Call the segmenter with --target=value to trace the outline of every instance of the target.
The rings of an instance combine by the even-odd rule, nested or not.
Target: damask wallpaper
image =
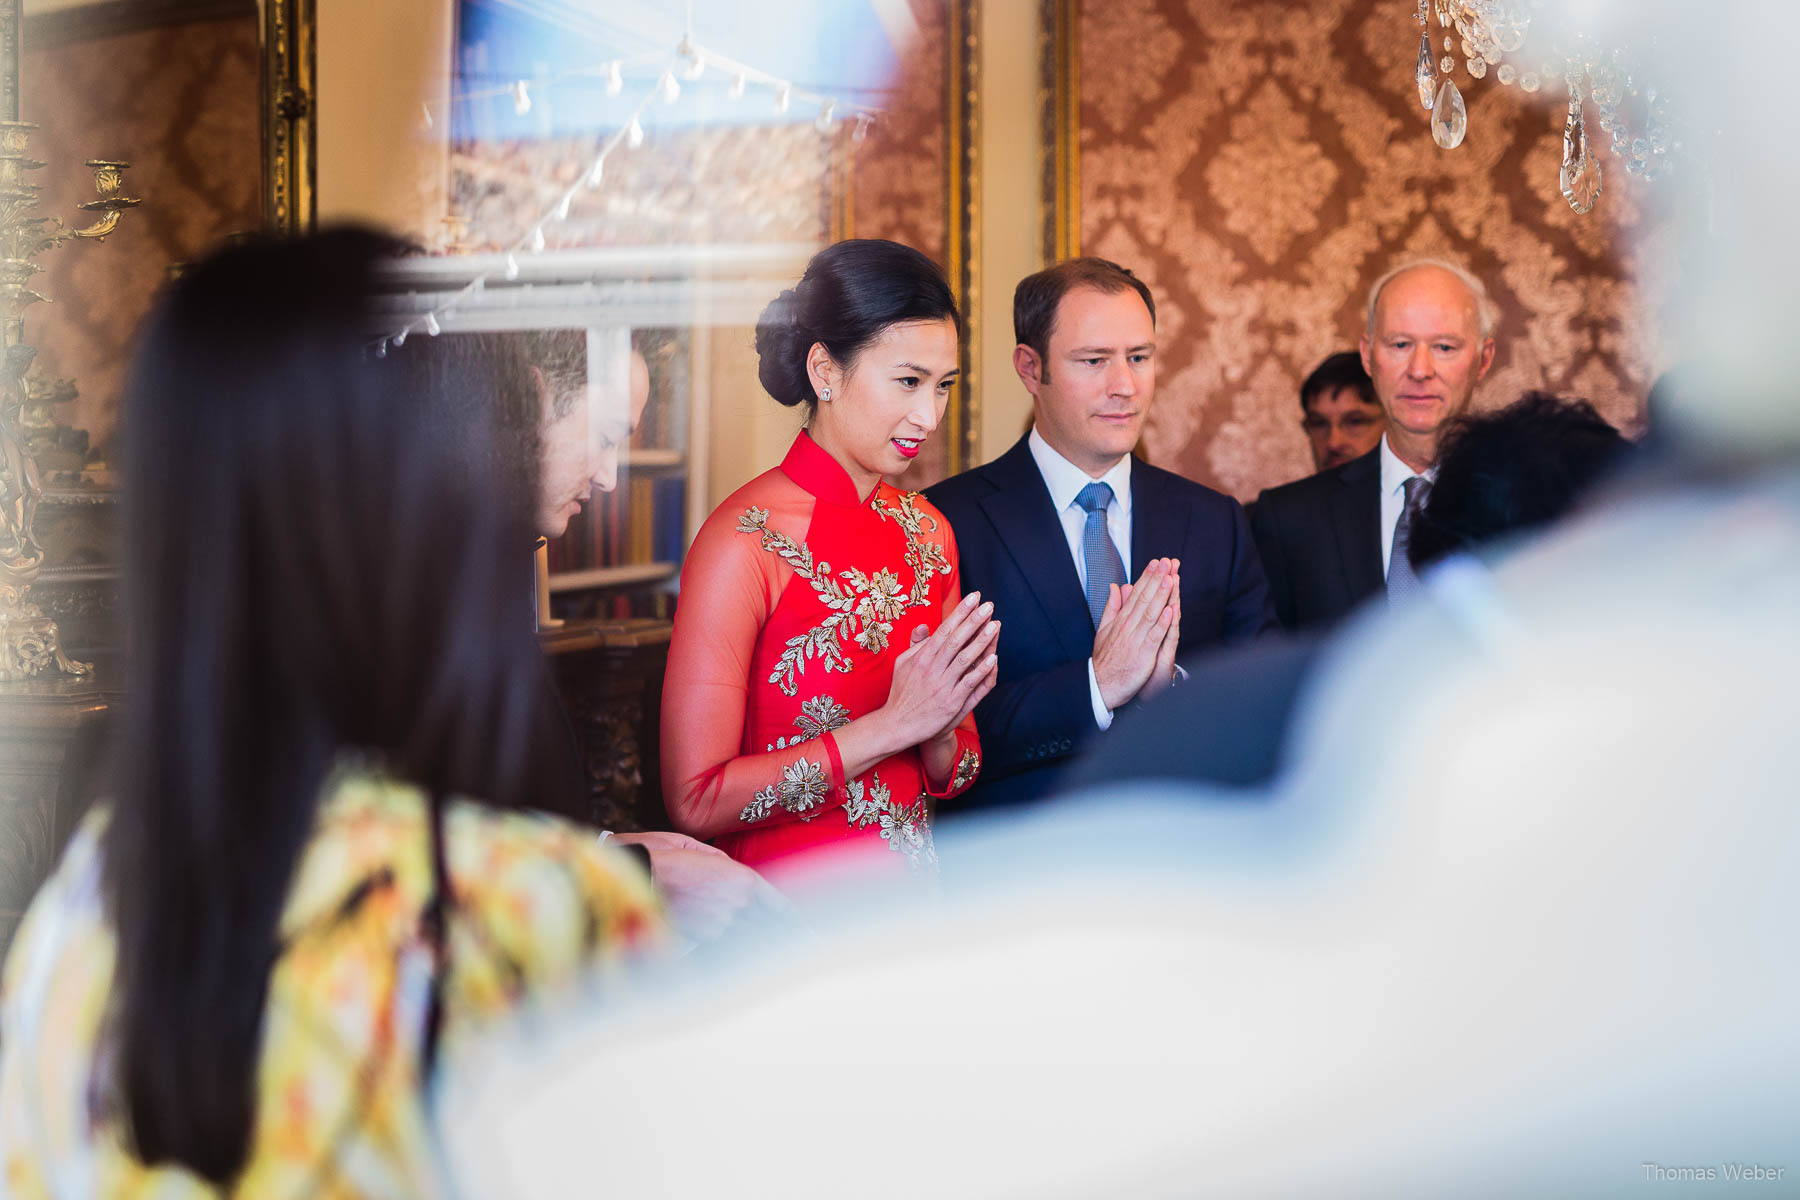
[[[104,243],[69,244],[46,255],[33,286],[53,302],[32,307],[26,314],[27,340],[38,347],[37,373],[49,377],[73,376],[81,395],[57,416],[89,434],[92,443],[110,457],[124,377],[136,328],[172,265],[196,259],[227,234],[257,230],[261,223],[259,83],[260,63],[256,13],[239,17],[193,21],[37,48],[25,44],[21,60],[22,117],[41,126],[33,141],[33,155],[49,164],[31,177],[43,187],[40,212],[74,223],[88,220],[75,206],[94,197],[92,173],[81,165],[89,157],[129,161],[125,193],[145,200]]]
[[[1502,313],[1495,367],[1475,398],[1479,407],[1499,406],[1534,386],[1588,398],[1614,423],[1635,432],[1649,385],[1674,356],[1660,336],[1661,312],[1673,288],[1669,223],[1657,215],[1655,186],[1639,184],[1604,150],[1605,191],[1593,213],[1576,216],[1556,190],[1566,92],[1547,87],[1537,95],[1456,72],[1470,112],[1466,142],[1449,152],[1434,144],[1411,77],[1419,39],[1410,0],[1082,0],[1080,22],[1080,234],[1082,251],[1118,260],[1149,280],[1159,303],[1159,386],[1143,449],[1152,461],[1244,499],[1312,469],[1298,421],[1298,383],[1329,352],[1356,346],[1369,284],[1398,260],[1427,254],[1460,261],[1483,278]]]

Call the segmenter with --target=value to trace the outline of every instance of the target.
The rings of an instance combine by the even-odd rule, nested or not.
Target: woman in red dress
[[[971,711],[995,684],[998,623],[978,595],[961,596],[955,542],[948,524],[926,500],[882,481],[904,469],[941,420],[957,373],[959,319],[951,292],[936,265],[916,250],[888,241],[851,239],[815,255],[800,283],[770,303],[758,325],[759,378],[778,403],[808,408],[810,418],[781,463],[733,493],[705,522],[686,558],[665,683],[662,728],[665,800],[676,826],[777,877],[798,867],[797,854],[825,847],[887,849],[917,868],[935,866],[930,829],[932,802],[965,791],[979,771],[981,754]]]

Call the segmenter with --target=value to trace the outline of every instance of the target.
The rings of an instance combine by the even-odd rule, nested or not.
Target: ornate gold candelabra
[[[36,125],[18,121],[18,70],[19,0],[0,0],[0,205],[0,411],[0,682],[20,681],[55,669],[71,675],[88,675],[92,665],[71,660],[61,649],[57,624],[29,600],[29,590],[43,564],[44,552],[33,531],[41,488],[38,469],[26,443],[25,410],[32,398],[25,379],[36,352],[24,339],[24,311],[45,298],[29,287],[38,256],[72,239],[101,240],[116,228],[124,211],[142,201],[121,195],[125,163],[90,159],[98,197],[78,207],[99,217],[83,228],[70,227],[57,218],[36,215],[39,187],[26,181],[26,173],[46,165],[28,156],[30,136]]]

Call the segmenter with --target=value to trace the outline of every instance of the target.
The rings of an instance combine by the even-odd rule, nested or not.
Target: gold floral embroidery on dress
[[[801,702],[801,713],[793,722],[802,731],[792,737],[782,737],[765,747],[770,752],[795,746],[847,725],[850,720],[849,710],[830,696],[819,695]]]
[[[980,768],[980,757],[975,750],[965,750],[958,761],[948,790],[953,793],[964,787],[976,777]]]
[[[746,822],[755,822],[767,818],[778,808],[801,815],[803,820],[810,820],[830,792],[830,783],[820,765],[802,758],[784,768],[782,778],[776,783],[756,793],[752,801],[740,811],[739,819]]]
[[[890,789],[874,774],[866,787],[860,780],[852,780],[846,787],[846,814],[851,827],[879,826],[881,836],[891,851],[904,855],[913,868],[935,868],[937,863],[926,798],[922,795],[908,805],[894,802]]]
[[[873,500],[871,511],[900,525],[906,539],[905,561],[915,574],[911,590],[902,592],[898,574],[885,567],[870,575],[854,567],[833,575],[829,563],[815,560],[809,547],[768,526],[768,510],[752,506],[738,519],[737,532],[759,535],[762,549],[777,555],[810,585],[831,614],[819,625],[788,640],[783,654],[768,679],[790,697],[797,694],[797,677],[811,660],[818,659],[826,672],[851,670],[851,662],[845,653],[844,640],[847,633],[854,644],[874,654],[887,649],[894,624],[908,608],[927,604],[932,574],[949,574],[950,568],[942,547],[924,540],[924,533],[937,527],[936,520],[916,511],[916,493],[902,494],[898,507]]]

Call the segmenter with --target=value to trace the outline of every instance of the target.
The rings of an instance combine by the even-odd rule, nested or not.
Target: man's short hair
[[[1444,427],[1435,478],[1411,524],[1408,557],[1419,568],[1457,551],[1471,550],[1501,535],[1535,529],[1562,517],[1593,483],[1629,459],[1635,448],[1586,402],[1533,391],[1510,406],[1485,415],[1457,417]]]
[[[1462,282],[1475,300],[1480,338],[1491,338],[1498,323],[1498,310],[1480,279],[1463,267],[1443,259],[1431,258],[1419,258],[1406,261],[1388,271],[1375,281],[1368,294],[1365,332],[1372,338],[1374,334],[1377,305],[1381,294],[1387,285],[1400,275],[1421,267],[1433,267],[1448,272]]]
[[[1040,378],[1047,381],[1049,342],[1061,300],[1071,291],[1085,286],[1111,295],[1134,289],[1144,303],[1155,326],[1155,305],[1149,287],[1128,269],[1104,258],[1085,256],[1066,260],[1026,277],[1016,286],[1013,310],[1016,342],[1034,349],[1040,361]]]
[[[587,394],[587,334],[583,328],[532,330],[522,335],[526,360],[544,374],[550,401],[550,412],[539,415],[551,422],[566,417]]]
[[[1327,356],[1301,384],[1300,403],[1303,411],[1309,412],[1314,401],[1346,389],[1352,389],[1366,405],[1377,406],[1378,402],[1373,383],[1356,351],[1344,351]]]

